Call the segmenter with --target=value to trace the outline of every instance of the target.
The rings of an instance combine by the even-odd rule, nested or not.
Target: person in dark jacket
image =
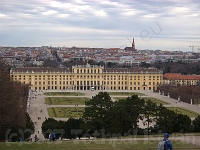
[[[163,141],[166,141],[166,150],[173,150],[172,144],[170,140],[167,138],[169,138],[169,134],[167,132],[166,134],[165,132]]]

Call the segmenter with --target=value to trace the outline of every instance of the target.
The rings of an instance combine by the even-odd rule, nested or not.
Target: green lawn
[[[159,141],[155,140],[156,141],[151,140],[147,141],[143,140],[139,141],[133,139],[127,140],[114,140],[110,139],[110,140],[103,139],[99,139],[97,140],[73,140],[65,141],[45,142],[23,142],[17,143],[19,142],[13,143],[9,143],[1,142],[0,145],[0,150],[7,150],[5,149],[14,150],[42,150],[91,150],[155,150]],[[180,141],[172,141],[174,150],[199,150],[200,148],[200,147],[192,144],[187,144]]]
[[[53,105],[73,105],[77,104],[81,105],[85,105],[85,101],[91,100],[89,99],[91,98],[83,97],[46,97],[45,100],[46,104]]]
[[[146,97],[144,98],[143,98],[146,102],[149,98],[150,99],[157,104],[161,104],[164,105],[171,104],[164,101],[157,99],[149,97],[148,98]],[[122,99],[124,100],[128,97],[113,97],[113,99],[117,100]]]
[[[176,107],[167,107],[168,109],[173,110],[178,113],[189,116],[190,117],[197,117],[199,114],[200,116],[200,114],[197,113],[187,109]]]
[[[128,96],[137,95],[140,96],[138,95],[145,96],[145,94],[136,92],[108,92],[110,95],[115,96]]]
[[[78,92],[45,92],[44,95],[49,96],[82,96],[86,94],[79,92]]]
[[[49,116],[50,117],[66,118],[71,118],[69,117],[78,118],[82,117],[84,110],[84,108],[82,107],[75,107],[77,108],[73,107],[52,107],[47,109]]]
[[[167,105],[171,104],[169,103],[155,98],[148,97],[144,97],[146,98],[142,98],[146,101],[149,99],[157,104]]]

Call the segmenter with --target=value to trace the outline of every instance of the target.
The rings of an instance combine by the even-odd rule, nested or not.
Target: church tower
[[[135,51],[135,44],[134,39],[133,37],[132,46],[133,51]]]

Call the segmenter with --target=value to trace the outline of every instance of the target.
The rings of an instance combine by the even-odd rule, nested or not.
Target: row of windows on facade
[[[17,78],[19,79],[15,78],[15,80],[22,80],[21,78]],[[29,82],[30,81],[33,79],[29,78]],[[51,79],[53,81],[58,79]],[[121,79],[117,79],[120,80],[124,80],[123,78]],[[25,77],[23,80],[26,80]],[[50,78],[47,79],[50,81]],[[43,78],[43,80],[47,80],[45,79]],[[62,81],[61,77],[60,80]],[[37,78],[34,79],[37,80]],[[38,79],[41,80],[41,78]],[[68,80],[68,78],[65,79]],[[70,80],[72,80],[71,77]],[[144,81],[146,80],[144,79],[143,79]],[[114,79],[109,79],[112,80]],[[133,79],[136,80],[138,79]],[[154,80],[156,79],[151,79]],[[65,80],[64,78],[63,80]],[[106,80],[105,78],[104,80]],[[108,78],[107,80],[109,80]],[[115,78],[114,80],[116,80]],[[126,80],[128,79],[124,79]],[[139,78],[138,80],[140,80]],[[151,80],[150,78],[149,80]],[[157,80],[159,80],[158,78]],[[84,79],[84,78],[83,77],[83,79]],[[132,79],[131,78],[131,80],[132,80]]]
[[[103,71],[102,69],[101,71],[98,69],[73,69],[73,73],[101,73],[99,72],[107,73],[107,71]],[[116,71],[114,72],[112,73],[119,73]],[[148,73],[148,72],[149,71],[145,72]],[[127,71],[126,70],[126,72],[127,72]]]
[[[60,86],[61,87],[57,86],[48,86],[47,88],[45,87],[36,87],[33,89],[38,90],[48,90],[46,89],[51,90],[55,90],[53,89],[58,90],[56,89],[65,90],[70,89],[85,90],[89,90],[89,88],[85,87],[86,88],[82,87],[73,87],[75,86],[68,87],[62,86],[64,87]],[[145,87],[140,88],[142,87],[130,87],[130,90],[142,90],[140,89],[145,90],[154,90],[157,88],[153,87],[147,87],[149,88]],[[124,86],[126,87],[120,86],[122,87],[118,86],[119,87],[114,86],[110,86],[109,88],[108,86],[108,89],[113,90],[128,90],[128,87]],[[101,89],[100,87],[96,87],[96,90],[100,90]]]
[[[54,84],[60,83],[60,85],[64,84],[63,85],[67,84],[68,86],[68,83],[73,84],[74,84],[74,81],[69,81],[71,82],[66,81],[65,83],[65,81],[61,82],[61,81],[59,82],[55,81],[49,82],[51,81],[45,82],[46,81],[41,82],[35,82],[35,85],[41,85],[42,82],[44,86],[45,85],[48,84],[49,86],[51,82],[52,86]],[[96,81],[98,82],[94,81],[95,82],[91,81],[77,81],[76,84],[79,85],[100,85],[100,81]],[[114,85],[112,84],[116,85],[117,82],[116,81],[112,82],[113,81],[109,81],[105,82],[107,81],[102,81],[102,86],[103,84],[106,85]],[[138,82],[130,82],[129,86],[130,85],[139,85],[142,83]],[[118,85],[127,85],[127,82],[122,81],[120,82],[119,80]],[[155,85],[155,82],[149,82],[148,86],[149,85]],[[146,81],[145,83],[144,81],[142,85],[147,85]],[[28,83],[31,85],[31,82]],[[157,82],[158,85],[160,82]]]
[[[77,69],[73,69],[73,73],[75,73],[75,70],[78,72],[76,73],[100,73],[100,70],[98,69]]]
[[[79,76],[75,77],[73,76],[74,79],[87,78],[85,77],[89,78],[94,79],[92,78],[96,79],[96,76]],[[103,79],[104,77],[104,80],[115,80],[117,79],[115,75],[112,79],[112,75],[111,77],[107,76],[106,78],[106,76],[102,76]],[[123,77],[125,76],[121,76],[121,79],[120,76],[118,76],[118,80],[125,80],[123,79],[127,80],[127,76]],[[134,76],[134,80],[139,79],[137,80],[142,79],[142,76]],[[161,76],[157,76],[157,81],[158,80],[162,78]],[[52,76],[52,80],[57,80],[57,77],[53,78]],[[61,80],[65,80],[65,77],[61,78],[59,79]],[[143,78],[144,81],[146,78],[144,75]],[[156,77],[156,76],[153,76],[154,81]],[[21,80],[21,76],[19,76],[19,80]],[[29,80],[31,80],[31,76],[29,76]],[[45,80],[45,76],[43,76],[43,80]],[[130,80],[132,80],[132,76],[130,76]],[[151,76],[149,76],[149,80],[151,80]],[[23,77],[24,81],[26,79],[24,75],[24,79]],[[17,76],[15,76],[15,79],[17,79]],[[100,78],[100,76],[97,76],[97,78]],[[38,78],[36,77],[35,78],[36,81]],[[48,80],[50,80],[50,77],[48,77]],[[41,80],[41,77],[40,78],[39,76],[39,80]],[[66,79],[68,80],[68,76]],[[70,76],[70,80],[72,79]]]
[[[15,75],[15,77],[22,77],[23,76],[24,78],[27,77],[41,77],[39,78],[44,77],[42,78],[47,77],[56,77],[54,78],[61,77],[59,78],[64,77],[62,78],[69,77],[74,77],[76,76],[68,75],[31,75],[27,76],[29,75],[24,76],[26,75],[22,76],[24,75],[17,75],[19,76]],[[115,77],[127,77],[127,75],[105,75],[101,77],[104,78],[102,77],[106,78],[107,76],[107,78],[112,77],[110,78]],[[134,78],[138,77],[139,78],[143,76],[141,75],[136,76],[138,75],[134,76],[129,76],[130,78]],[[149,78],[147,77],[151,78],[151,77],[155,78],[156,76],[152,76],[150,75],[151,76],[144,75],[143,78],[147,78],[145,77]],[[78,75],[77,75],[77,77],[83,77]],[[157,76],[157,79],[158,78],[162,76]],[[11,75],[11,77],[14,77],[14,75]],[[93,77],[93,75],[90,76]],[[94,77],[96,77],[95,74]],[[86,77],[85,75],[84,77]],[[88,75],[87,77],[89,77]]]

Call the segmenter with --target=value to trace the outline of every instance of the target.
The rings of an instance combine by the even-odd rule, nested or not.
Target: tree
[[[141,65],[141,67],[146,68],[152,67],[151,66],[151,64],[144,62],[142,62]]]
[[[200,132],[200,115],[197,115],[199,116],[195,118],[192,123],[194,128],[194,132]]]
[[[168,109],[161,104],[160,104],[157,109],[156,114],[156,127],[155,127],[156,129],[162,131],[160,132],[165,132],[172,133],[174,130],[174,122],[176,118],[176,113],[173,111]]]
[[[99,92],[96,96],[92,97],[93,98],[89,101],[86,101],[85,103],[86,107],[85,108],[85,112],[83,114],[83,120],[86,122],[87,128],[94,131],[95,130],[105,129],[105,120],[107,115],[111,109],[113,105],[113,103],[110,96],[107,92]]]
[[[35,132],[35,128],[34,124],[31,119],[28,113],[26,113],[26,124],[25,131],[27,128],[27,132],[24,131],[25,135],[25,139],[29,139],[32,133],[33,134]]]
[[[62,137],[64,134],[64,126],[65,122],[63,121],[58,121],[52,118],[50,118],[46,119],[42,124],[42,128],[41,126],[42,130],[42,133],[46,139],[47,138],[49,137],[49,133],[50,135],[53,131],[56,135],[56,138]]]
[[[191,124],[191,120],[190,117],[189,117],[186,115],[180,114],[176,114],[176,117],[173,119],[176,119],[172,122],[174,122],[173,131],[174,132],[188,132],[190,129]]]
[[[140,118],[141,120],[142,118],[141,114],[143,113],[144,105],[144,100],[139,98],[138,95],[132,95],[132,96],[127,98],[125,102],[125,106],[126,110],[129,115],[128,117],[129,119],[133,124],[133,128],[136,129],[137,129],[138,125],[137,124]]]
[[[58,68],[58,65],[56,60],[54,60],[46,59],[45,61],[44,59],[43,67],[47,67]]]
[[[157,106],[155,102],[151,102],[153,101],[149,99],[145,102],[144,111],[144,117],[146,118],[145,122],[147,122],[148,135],[149,133],[149,124],[155,120],[155,119],[151,117],[155,116],[155,111],[156,113]]]
[[[83,131],[81,127],[82,124],[83,126],[83,121],[82,119],[78,119],[70,118],[65,122],[64,129],[65,133],[65,137],[71,139],[73,138],[74,140],[77,136],[78,137],[80,138],[82,135]]]
[[[121,133],[119,134],[123,135],[129,131],[131,128],[132,130],[132,122],[130,121],[128,112],[126,111],[125,104],[125,100],[122,99],[122,100],[115,101],[113,106],[110,112],[110,113],[107,114],[106,119],[106,131],[112,134],[117,133]]]
[[[26,101],[28,97],[28,86],[18,82],[13,82],[10,78],[9,69],[7,65],[3,62],[0,62],[0,96],[1,100],[0,109],[0,117],[2,121],[0,123],[0,140],[5,140],[5,138],[10,138],[5,136],[6,134],[11,136],[12,132],[17,133],[16,130],[20,129],[25,128],[26,124],[26,117],[27,117],[25,112],[26,110]],[[6,131],[9,131],[9,134],[6,133]],[[18,138],[19,134],[15,137]]]

